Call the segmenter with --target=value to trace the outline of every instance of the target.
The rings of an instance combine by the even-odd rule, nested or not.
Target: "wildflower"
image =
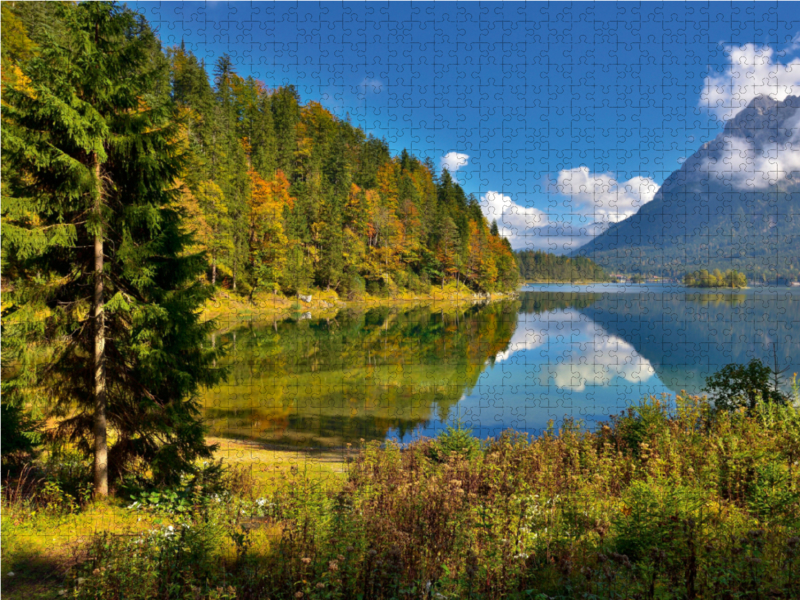
[[[339,567],[337,561],[330,561],[329,564],[329,570],[332,572],[337,572]]]
[[[342,561],[346,558],[341,554],[337,556],[337,559],[340,561]]]
[[[10,571],[7,573],[7,577],[11,577],[15,576],[15,573],[13,571]]]
[[[524,560],[528,558],[529,558],[529,554],[525,553],[520,553],[514,556],[515,559],[520,559]]]
[[[320,582],[316,584],[316,588],[319,589],[324,589],[325,585],[323,582]]]
[[[303,593],[300,591],[299,591],[295,593],[295,597],[298,598],[298,599],[303,597]]]
[[[77,583],[78,585],[82,585],[85,581],[85,578],[81,578],[83,577],[77,579]]]
[[[64,596],[66,594],[67,590],[65,589],[61,589],[58,591],[58,595],[60,596]]]
[[[92,572],[92,574],[96,576],[100,574],[100,570],[99,568],[95,568]]]

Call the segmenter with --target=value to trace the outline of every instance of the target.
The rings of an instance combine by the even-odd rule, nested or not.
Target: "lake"
[[[214,336],[213,343],[227,346],[228,356],[219,364],[231,370],[227,383],[202,393],[201,400],[213,435],[302,447],[336,447],[365,440],[395,439],[404,443],[421,436],[433,436],[458,418],[481,439],[511,428],[537,435],[552,421],[557,428],[566,416],[582,420],[590,428],[650,395],[674,397],[680,390],[699,394],[706,377],[728,363],[745,363],[755,357],[782,370],[787,389],[793,373],[800,370],[800,289],[772,287],[724,291],[687,289],[681,286],[605,284],[580,286],[544,284],[524,286],[517,299],[443,310],[434,306],[341,311],[334,319],[288,319],[267,324],[243,321]]]

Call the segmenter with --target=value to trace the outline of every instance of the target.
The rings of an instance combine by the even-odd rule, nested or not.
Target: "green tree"
[[[289,86],[278,89],[273,96],[270,104],[273,115],[273,122],[276,138],[276,167],[284,172],[284,173],[291,182],[294,178],[295,164],[294,160],[297,147],[297,136],[296,127],[300,118],[299,96],[294,86]]]
[[[789,398],[776,387],[776,373],[758,359],[753,359],[747,365],[731,364],[725,366],[717,372],[707,378],[703,391],[708,393],[715,402],[717,410],[734,410],[741,408],[754,409],[759,398],[766,402],[785,404]]]
[[[243,80],[235,73],[231,59],[226,53],[218,59],[215,69],[215,91],[217,99],[217,123],[219,134],[219,163],[213,174],[215,181],[222,190],[231,227],[230,234],[231,248],[227,256],[227,261],[232,277],[232,287],[235,292],[248,255],[247,231],[249,223],[248,206],[249,188],[248,165],[246,153],[242,140],[246,134],[241,127],[243,107],[241,96],[246,94]]]
[[[3,125],[3,162],[11,175],[3,202],[3,266],[11,281],[13,311],[6,317],[15,328],[8,336],[36,349],[45,360],[31,367],[37,385],[52,399],[51,415],[61,419],[49,435],[71,441],[78,449],[94,456],[95,495],[107,495],[109,481],[141,465],[149,467],[156,482],[175,482],[181,473],[193,470],[196,458],[210,456],[195,396],[198,386],[214,384],[221,375],[209,367],[216,354],[201,347],[211,325],[198,323],[197,310],[211,290],[198,279],[204,268],[204,258],[183,251],[189,242],[177,205],[177,179],[185,162],[186,134],[167,92],[168,64],[144,19],[117,4],[83,3],[57,6],[63,25],[59,38],[41,44],[41,53],[23,66],[31,89],[4,88]],[[23,328],[35,315],[41,324],[36,330]]]

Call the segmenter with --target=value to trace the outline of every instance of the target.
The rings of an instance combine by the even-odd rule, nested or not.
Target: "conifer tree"
[[[46,30],[39,55],[26,63],[22,71],[30,81],[29,88],[4,87],[2,155],[11,175],[3,197],[4,269],[11,279],[14,323],[41,322],[39,329],[14,334],[49,350],[44,366],[32,367],[37,384],[52,398],[51,414],[61,419],[49,435],[73,442],[77,448],[93,456],[95,495],[106,496],[110,481],[145,463],[158,483],[175,482],[181,473],[193,470],[195,458],[211,456],[195,397],[197,386],[214,384],[220,374],[209,368],[215,354],[201,347],[211,325],[198,323],[197,308],[208,297],[209,289],[197,279],[204,267],[204,257],[184,252],[189,241],[177,208],[177,179],[185,165],[186,137],[168,94],[168,64],[146,22],[123,7],[106,2],[56,6],[63,25],[56,40]]]
[[[273,115],[273,122],[276,138],[276,167],[284,172],[284,173],[291,182],[294,178],[294,167],[295,153],[297,146],[297,138],[296,127],[300,119],[299,95],[293,85],[279,89],[273,96],[270,104]]]
[[[217,62],[215,69],[215,90],[218,106],[217,117],[220,139],[219,163],[213,174],[216,181],[223,193],[226,205],[227,216],[231,223],[230,236],[230,251],[227,257],[227,265],[231,273],[233,291],[237,290],[247,254],[247,232],[248,228],[247,201],[249,193],[249,179],[247,175],[247,162],[246,149],[242,142],[241,120],[242,106],[240,95],[244,88],[244,81],[235,73],[231,59],[227,54],[223,54]]]

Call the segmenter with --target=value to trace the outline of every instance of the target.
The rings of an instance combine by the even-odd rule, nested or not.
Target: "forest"
[[[583,256],[560,256],[537,250],[523,250],[515,252],[522,280],[532,282],[601,282],[610,281],[610,278],[601,267],[592,260]]]
[[[151,95],[170,115],[186,161],[173,182],[176,202],[194,239],[188,250],[205,253],[209,282],[249,296],[256,290],[293,294],[315,287],[337,290],[341,295],[367,290],[373,293],[399,288],[422,293],[432,284],[454,280],[480,291],[509,291],[516,286],[517,270],[509,243],[488,223],[474,194],[469,196],[446,170],[439,172],[430,158],[423,162],[404,151],[393,157],[386,142],[350,124],[349,117],[340,120],[316,101],[303,102],[293,85],[273,89],[253,77],[240,77],[230,56],[224,55],[208,66],[184,47],[160,49],[158,41],[152,37],[148,68],[160,71],[145,89],[136,90],[143,99]],[[26,80],[25,61],[44,40],[42,18],[59,23],[53,9],[16,7],[26,32],[19,52],[10,48],[3,59]],[[56,35],[61,28],[50,25],[47,35]]]
[[[404,150],[394,158],[385,142],[333,115],[315,100],[303,104],[294,86],[271,89],[253,77],[241,78],[227,54],[220,57],[213,67],[213,81],[209,81],[204,64],[183,47],[168,49],[171,95],[184,122],[192,163],[183,175],[181,200],[199,249],[206,253],[210,281],[249,295],[254,289],[291,294],[314,287],[332,289],[343,295],[366,290],[375,294],[398,287],[424,293],[431,284],[454,280],[481,291],[512,290],[516,285],[516,267],[509,243],[487,221],[475,196],[468,196],[446,169],[439,174],[432,160],[421,161]]]
[[[290,294],[316,287],[334,289],[342,294],[367,290],[374,293],[397,287],[423,293],[432,284],[454,279],[481,291],[510,290],[516,286],[516,270],[510,246],[486,220],[474,195],[468,196],[446,169],[439,173],[430,157],[424,163],[404,150],[393,158],[387,143],[350,124],[349,117],[338,119],[315,100],[304,103],[293,85],[272,89],[256,78],[239,76],[229,56],[223,55],[213,64],[213,80],[208,79],[207,66],[184,47],[167,49],[164,60],[169,62],[169,92],[184,125],[191,157],[190,164],[182,176],[180,201],[196,240],[196,249],[206,252],[210,282],[249,295],[255,289]]]

